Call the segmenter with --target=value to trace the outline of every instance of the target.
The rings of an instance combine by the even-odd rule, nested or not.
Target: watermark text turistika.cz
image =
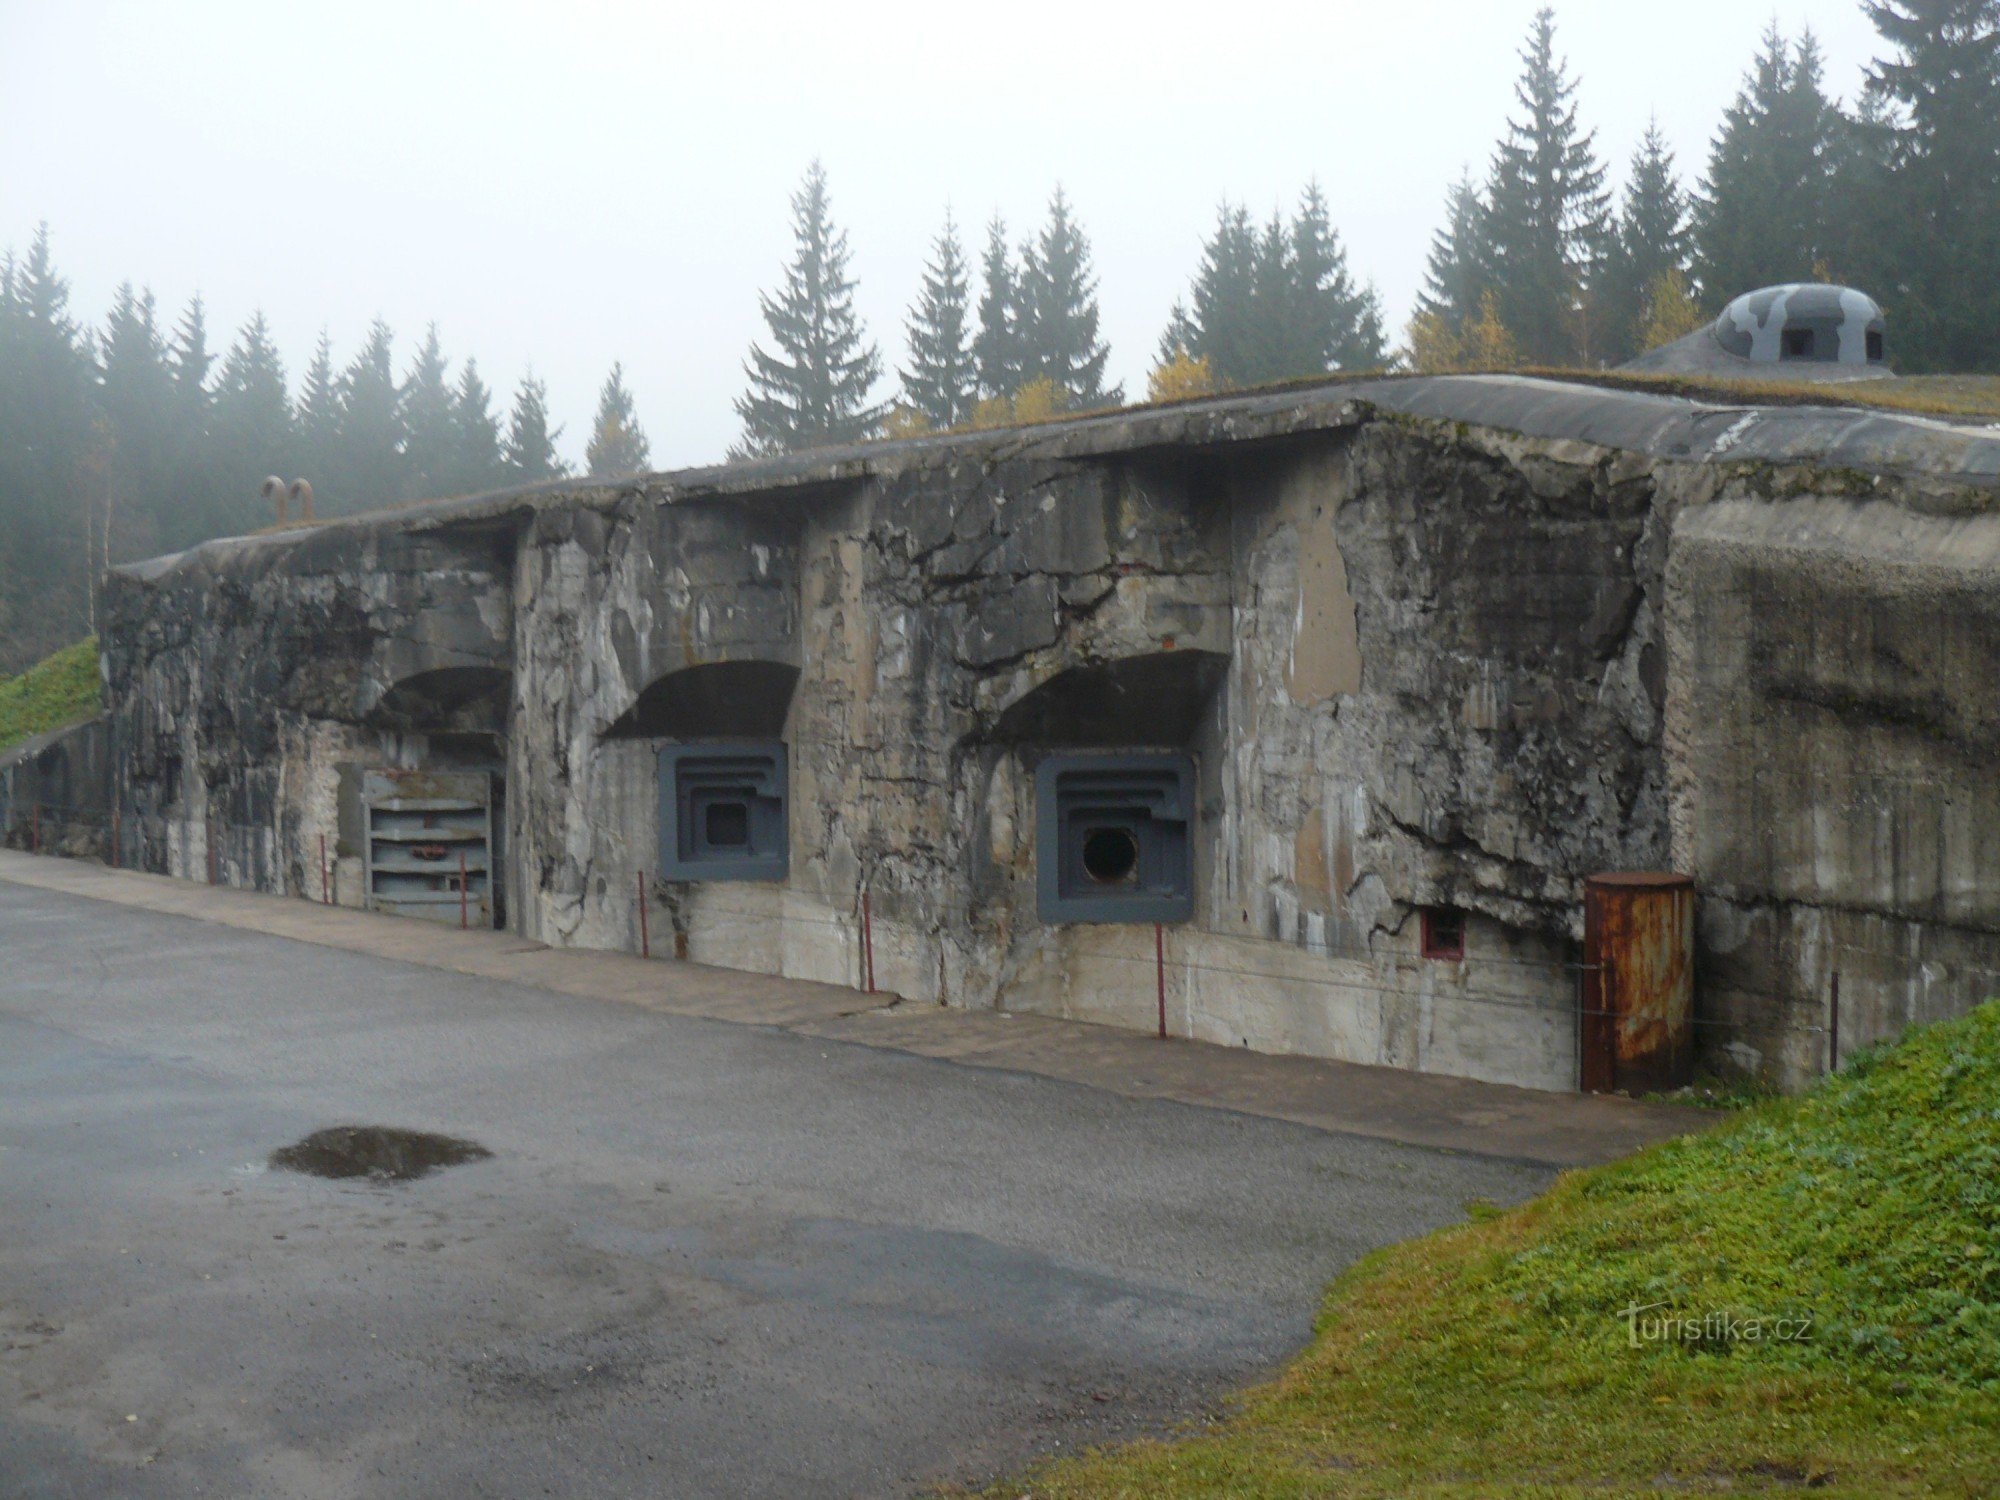
[[[1812,1338],[1813,1313],[1793,1313],[1780,1316],[1763,1316],[1717,1311],[1694,1315],[1661,1311],[1669,1305],[1662,1303],[1629,1306],[1616,1314],[1626,1325],[1628,1346],[1635,1349],[1655,1343],[1705,1344],[1805,1342]]]

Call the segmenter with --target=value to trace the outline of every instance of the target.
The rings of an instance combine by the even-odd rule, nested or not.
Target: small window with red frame
[[[1465,949],[1465,917],[1461,910],[1445,907],[1426,907],[1421,909],[1421,933],[1422,955],[1424,959],[1455,962],[1463,960]]]

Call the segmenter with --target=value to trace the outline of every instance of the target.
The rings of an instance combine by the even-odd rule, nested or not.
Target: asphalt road
[[[817,1496],[905,1494],[1198,1416],[1303,1344],[1323,1282],[1366,1250],[1461,1217],[1467,1199],[1519,1200],[1546,1185],[1550,1172],[767,1030],[555,995],[0,883],[0,1496]],[[271,1151],[339,1123],[393,1125],[469,1138],[494,1154],[406,1184],[327,1180],[267,1166]]]

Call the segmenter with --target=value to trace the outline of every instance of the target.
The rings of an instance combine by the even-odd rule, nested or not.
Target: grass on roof
[[[1747,379],[1679,373],[1540,367],[1474,370],[1450,373],[1513,375],[1725,404],[1808,405],[1872,409],[1973,421],[2000,420],[2000,375],[1920,375],[1888,379],[1827,383],[1774,379]],[[1092,418],[1175,408],[1222,398],[1273,395],[1352,383],[1425,379],[1407,371],[1371,370],[1309,376],[1158,401],[1057,412],[1030,420],[987,427],[961,426],[922,436],[972,435],[1060,425]]]
[[[0,678],[0,752],[34,736],[92,717],[101,711],[102,701],[96,639],[88,638],[51,655],[13,678]]]
[[[2000,375],[1930,375],[1833,384],[1654,372],[1527,367],[1457,372],[1467,374],[1508,374],[1725,404],[1808,405],[1874,409],[1967,421],[2000,420]],[[910,435],[914,438],[1002,436],[1010,432],[1061,426],[1103,417],[1171,409],[1223,398],[1282,394],[1352,383],[1420,379],[1407,371],[1371,370],[1306,376],[1249,387],[1234,387],[1166,400],[1058,411],[1032,418],[987,426],[968,424]],[[365,508],[360,511],[264,525],[246,534],[254,536],[272,535],[340,521],[392,515],[463,497],[426,497]],[[569,476],[576,487],[625,484],[644,475],[602,477]],[[906,440],[876,436],[866,444]],[[552,488],[541,482],[523,489]]]
[[[1705,376],[1661,372],[1538,370],[1525,372],[1549,378],[1700,400],[1748,404],[1841,406],[1964,419],[2000,419],[2000,376],[1962,375],[1928,375],[1824,384],[1805,381]]]
[[[1693,1495],[1988,1496],[2000,1485],[2000,1001],[1863,1055],[1808,1096],[1758,1105],[1705,1134],[1672,1141],[1616,1165],[1568,1174],[1536,1201],[1369,1256],[1330,1289],[1310,1348],[1274,1383],[1249,1393],[1226,1421],[1178,1441],[1141,1442],[1051,1463],[990,1491],[1004,1497],[1540,1497],[1545,1500]]]

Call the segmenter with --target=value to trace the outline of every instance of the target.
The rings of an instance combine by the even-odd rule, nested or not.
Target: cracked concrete
[[[321,834],[352,862],[356,775],[380,765],[488,770],[501,808],[508,925],[550,944],[636,950],[643,888],[662,944],[702,962],[850,985],[871,935],[877,983],[914,999],[1103,1021],[1229,1044],[1560,1089],[1574,1087],[1581,881],[1600,870],[1684,868],[1701,886],[1702,1041],[1711,1062],[1793,1085],[1814,1074],[1831,974],[1842,973],[1853,1044],[1974,1003],[1994,986],[1995,840],[1951,831],[2000,828],[1993,806],[1993,543],[2000,437],[1970,427],[1833,408],[1746,408],[1517,378],[1455,377],[1286,390],[1056,424],[453,501],[207,547],[113,575],[105,648],[115,774],[145,868],[199,876],[214,837],[226,881],[312,894]],[[1156,937],[1143,927],[1045,925],[1037,918],[1033,768],[1053,748],[1184,750],[1197,763],[1196,917]],[[782,738],[790,757],[790,876],[779,884],[660,882],[654,750],[664,740]],[[1416,914],[1432,906],[1467,914],[1465,960],[1423,959]],[[335,872],[342,900],[360,900],[357,864]],[[1933,780],[1951,795],[1895,793]]]

